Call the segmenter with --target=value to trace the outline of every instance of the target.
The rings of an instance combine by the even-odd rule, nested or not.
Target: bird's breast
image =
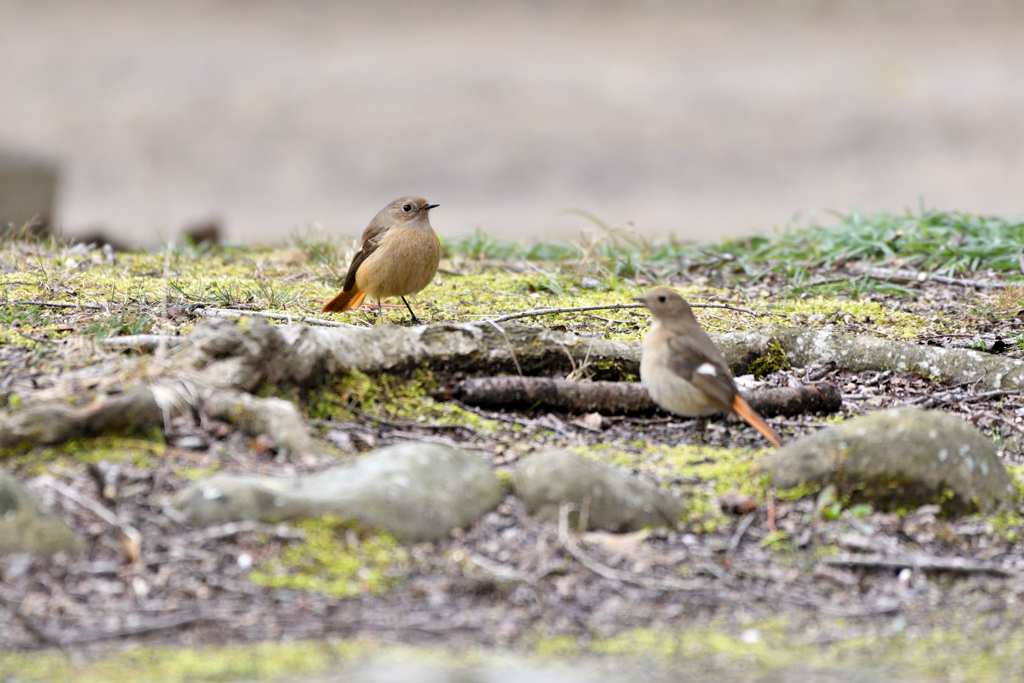
[[[434,278],[441,256],[441,247],[437,236],[431,229],[409,228],[392,228],[382,238],[381,244],[359,268],[356,275],[356,287],[374,298],[383,298],[413,294],[425,288]]]
[[[668,350],[666,340],[654,337],[649,333],[643,343],[640,367],[641,382],[654,402],[664,410],[685,417],[699,417],[721,412],[721,407],[715,404],[706,394],[691,383],[671,370],[667,362]]]

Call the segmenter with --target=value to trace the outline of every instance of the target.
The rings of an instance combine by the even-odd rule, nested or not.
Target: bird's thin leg
[[[411,316],[411,320],[412,324],[421,324],[421,322],[416,316],[411,307],[406,300],[404,296],[400,297],[407,307],[409,311]]]
[[[695,441],[702,442],[706,442],[707,432],[707,416],[701,416],[696,418],[694,422],[693,432]]]
[[[378,317],[382,317],[382,306],[381,301],[382,300],[378,299]]]

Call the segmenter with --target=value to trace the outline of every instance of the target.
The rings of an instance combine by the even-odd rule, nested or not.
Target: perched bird
[[[669,412],[686,417],[700,417],[723,411],[733,412],[750,424],[775,446],[781,447],[781,437],[756,413],[738,393],[731,373],[721,353],[695,318],[689,305],[679,294],[664,288],[656,288],[637,299],[652,313],[652,326],[643,341],[640,367],[641,381],[655,403]]]
[[[399,296],[408,308],[413,324],[419,324],[418,320],[405,298],[422,290],[431,282],[436,272],[441,256],[440,242],[429,222],[429,210],[438,206],[418,197],[403,197],[393,201],[376,214],[362,234],[362,245],[354,257],[346,275],[342,291],[322,308],[322,312],[340,312],[358,308],[367,295],[377,300],[379,313],[381,299]]]

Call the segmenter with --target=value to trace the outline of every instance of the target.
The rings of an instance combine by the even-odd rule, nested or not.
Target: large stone
[[[941,503],[947,512],[964,512],[977,509],[990,509],[1012,498],[1015,490],[1005,467],[996,454],[994,445],[967,422],[940,411],[924,411],[913,407],[883,411],[851,420],[789,443],[764,460],[764,468],[772,474],[775,486],[788,488],[803,484],[835,484],[842,492],[878,505],[915,506],[930,503]]]
[[[573,520],[577,524],[581,510],[586,516],[586,528],[618,532],[633,531],[649,526],[675,525],[682,510],[682,502],[673,494],[622,469],[597,462],[565,450],[551,449],[534,454],[521,461],[512,475],[515,492],[525,503],[530,514],[553,521],[558,519],[561,506],[570,502],[574,507]]]
[[[418,443],[409,443],[381,449],[366,455],[354,463],[291,480],[245,475],[222,474],[195,482],[178,495],[176,502],[198,525],[249,519],[271,522],[330,514],[355,521],[367,528],[380,528],[410,542],[438,540],[454,529],[468,526],[499,503],[505,492],[492,468],[479,457],[441,445]]]
[[[38,495],[9,473],[0,469],[0,554],[26,553],[48,557],[62,551],[73,556],[82,550],[82,542],[76,534],[64,521],[45,505]]]

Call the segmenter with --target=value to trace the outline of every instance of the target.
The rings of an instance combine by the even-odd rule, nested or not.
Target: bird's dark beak
[[[428,204],[424,206],[424,210],[429,210],[433,208],[435,208],[439,206],[439,204],[435,203],[431,203],[433,204]]]
[[[643,297],[636,297],[632,299],[634,300],[633,301],[641,303],[645,303],[645,301]]]

